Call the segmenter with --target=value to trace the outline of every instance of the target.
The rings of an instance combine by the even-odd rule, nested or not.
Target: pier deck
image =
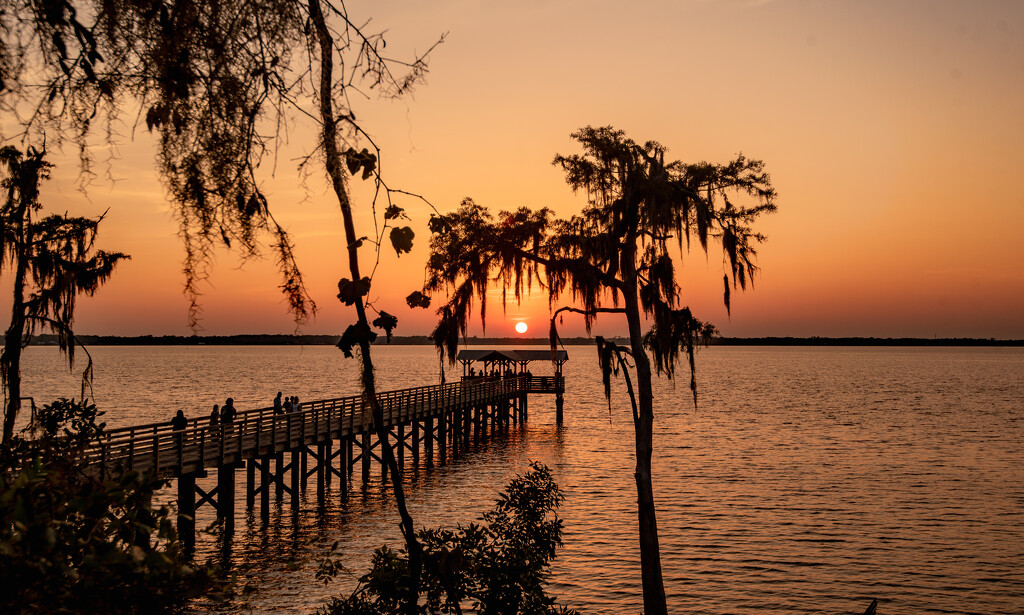
[[[292,509],[297,512],[300,489],[305,489],[308,478],[316,474],[317,494],[321,502],[333,476],[339,478],[342,497],[347,496],[349,475],[357,462],[361,462],[363,483],[368,482],[371,459],[380,464],[379,447],[368,402],[360,395],[302,403],[290,413],[276,413],[272,407],[238,412],[233,424],[211,426],[207,418],[190,420],[187,429],[174,431],[168,422],[140,425],[108,430],[101,442],[87,450],[91,467],[104,476],[116,476],[128,471],[154,472],[157,477],[177,479],[179,519],[179,533],[188,545],[194,541],[194,509],[206,503],[215,507],[227,533],[233,532],[235,469],[247,467],[247,504],[251,508],[259,495],[263,520],[269,516],[269,494],[272,488],[279,500],[285,492],[291,497]],[[428,466],[433,465],[435,448],[443,460],[450,449],[454,455],[487,430],[504,429],[527,418],[528,394],[556,394],[560,410],[564,384],[562,375],[537,377],[520,374],[506,377],[465,378],[459,382],[377,393],[385,424],[401,469],[408,451],[417,464],[422,452]],[[196,485],[196,478],[206,477],[210,469],[217,469],[217,487],[208,492]]]

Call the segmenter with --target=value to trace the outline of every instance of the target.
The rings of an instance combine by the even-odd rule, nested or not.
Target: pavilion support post
[[[439,452],[439,460],[442,465],[446,463],[447,455],[447,413],[443,411],[438,419],[437,432],[437,440]]]
[[[379,456],[378,461],[380,468],[380,477],[382,482],[386,482],[388,479],[388,467],[383,460],[383,451],[385,443],[384,440],[378,439],[379,445]],[[391,437],[391,431],[387,430],[385,436],[389,441]]]
[[[223,525],[224,536],[230,536],[234,534],[235,490],[235,464],[229,463],[218,466],[217,473],[217,515]]]
[[[340,465],[339,470],[340,477],[339,478],[341,499],[345,501],[348,497],[348,486],[351,462],[351,455],[350,457],[351,447],[347,444],[351,442],[351,437],[345,437],[340,444],[341,449],[338,455]]]
[[[398,442],[397,453],[397,462],[399,471],[404,472],[404,467],[406,443],[406,437],[407,435],[404,424],[399,424],[397,427],[397,438]]]
[[[353,448],[355,444],[355,436],[349,436],[344,441],[345,453],[344,453],[346,461],[347,475],[351,476],[353,472]]]
[[[184,546],[186,553],[190,554],[194,552],[195,544],[195,474],[183,474],[178,477],[177,483],[178,491],[178,534]]]
[[[320,442],[317,446],[317,465],[316,469],[317,481],[317,499],[319,508],[323,508],[325,504],[325,499],[327,484],[327,478],[331,473],[326,471],[325,463],[329,463],[329,450],[327,444]]]
[[[465,412],[461,409],[452,412],[450,431],[450,446],[452,450],[453,458],[457,455],[462,453],[464,449]]]
[[[297,514],[299,509],[300,477],[301,458],[305,456],[304,452],[300,450],[293,450],[291,453],[290,474],[291,502],[291,509],[293,514]]]
[[[298,450],[299,451],[300,467],[300,481],[301,489],[304,493],[307,488],[308,464],[309,452],[306,444],[302,442]]]
[[[323,445],[325,448],[325,456],[321,458],[325,460],[328,466],[332,465],[333,457],[333,440],[329,434]],[[334,472],[326,471],[326,486],[330,487],[333,477]]]
[[[251,458],[247,460],[246,479],[246,506],[247,510],[251,510],[255,504],[255,473],[257,461],[256,458]]]
[[[455,459],[459,454],[461,446],[461,439],[460,424],[462,413],[460,410],[455,410],[448,416],[448,442],[452,459]]]
[[[463,446],[463,451],[468,450],[471,444],[471,435],[469,426],[470,422],[470,409],[466,408],[463,412],[463,427],[462,434],[464,439]]]
[[[420,451],[421,441],[420,424],[418,420],[414,420],[411,427],[412,433],[411,437],[412,439],[412,461],[414,469],[418,469],[419,465]]]
[[[431,416],[425,419],[425,429],[424,454],[427,468],[432,468],[434,464],[433,457],[433,448],[435,435],[434,420]]]
[[[284,451],[278,451],[276,455],[275,473],[276,477],[275,486],[275,499],[280,502],[283,498],[284,468],[285,468],[284,455]]]
[[[556,424],[560,427],[563,423],[563,412],[564,400],[563,393],[560,391],[556,393]]]
[[[369,484],[371,444],[370,435],[368,431],[364,431],[361,436],[361,472],[362,484],[364,487]]]
[[[270,504],[270,472],[271,456],[265,456],[260,459],[259,467],[260,473],[260,511],[262,524],[266,526],[269,522]]]

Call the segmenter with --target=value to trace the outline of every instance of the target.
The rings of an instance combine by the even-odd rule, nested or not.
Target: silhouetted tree
[[[50,165],[44,160],[44,153],[31,148],[24,154],[10,146],[0,149],[0,166],[5,174],[0,183],[5,195],[0,210],[0,268],[14,271],[11,322],[5,334],[0,363],[6,399],[2,442],[10,442],[21,401],[20,364],[22,351],[38,328],[51,329],[56,333],[60,348],[72,362],[75,344],[72,328],[76,298],[81,294],[92,295],[111,274],[117,262],[128,257],[120,253],[111,253],[93,249],[100,219],[52,215],[36,220],[41,208],[38,198],[39,181],[48,178]],[[89,376],[87,368],[84,378]]]
[[[357,121],[353,100],[375,92],[384,97],[400,97],[423,79],[426,53],[404,62],[384,55],[385,38],[352,21],[343,0],[179,0],[58,0],[41,4],[33,0],[11,0],[0,17],[0,77],[7,109],[21,113],[26,134],[69,138],[82,147],[84,172],[91,170],[87,137],[102,120],[109,140],[122,108],[127,108],[159,136],[158,167],[175,207],[185,251],[186,295],[191,299],[193,326],[197,325],[199,292],[215,242],[238,246],[246,257],[259,254],[259,233],[270,232],[282,279],[282,288],[298,323],[316,311],[294,257],[290,238],[271,213],[270,203],[261,190],[258,168],[279,150],[283,125],[306,120],[314,122],[320,138],[299,168],[310,174],[312,161],[321,161],[343,215],[349,278],[339,280],[339,299],[355,308],[357,321],[345,331],[340,345],[348,356],[354,346],[360,349],[363,390],[381,441],[410,554],[410,567],[416,569],[419,553],[412,521],[404,502],[401,479],[377,401],[369,343],[374,338],[366,299],[372,280],[359,271],[358,248],[368,242],[380,249],[386,235],[399,254],[411,250],[412,229],[398,225],[405,213],[390,200],[395,192],[380,179],[378,150]],[[375,180],[383,220],[372,238],[356,234],[346,172]],[[398,320],[381,309],[371,323],[390,335]],[[40,74],[39,87],[29,87],[23,82],[28,74]],[[405,608],[415,610],[415,576]]]
[[[679,353],[687,354],[691,375],[690,384],[696,404],[694,349],[714,333],[714,327],[696,318],[682,303],[671,248],[683,251],[695,237],[706,253],[711,239],[721,244],[725,274],[725,306],[730,307],[730,288],[744,288],[756,272],[754,244],[765,239],[750,227],[760,214],[774,211],[775,193],[761,162],[740,156],[727,164],[665,162],[665,147],[653,141],[638,145],[617,129],[587,127],[571,135],[584,147],[582,155],[556,156],[553,162],[564,169],[570,187],[586,193],[589,204],[580,215],[556,220],[550,210],[522,208],[492,216],[487,209],[467,199],[455,213],[431,218],[431,254],[427,270],[426,291],[448,293],[448,302],[437,310],[441,318],[433,334],[436,345],[453,361],[460,334],[465,337],[474,302],[479,301],[482,320],[486,314],[486,290],[495,280],[518,299],[537,281],[547,290],[552,306],[567,292],[576,305],[555,310],[550,324],[552,349],[557,342],[556,322],[564,311],[581,314],[588,331],[599,313],[624,315],[630,339],[628,348],[599,340],[599,354],[606,394],[610,396],[609,375],[624,367],[633,408],[636,443],[636,478],[644,610],[649,615],[666,614],[651,473],[653,409],[651,354],[658,372],[672,377]],[[735,203],[737,196],[747,197],[749,205]],[[635,371],[636,397],[629,369]],[[646,334],[642,330],[646,321],[652,323]]]

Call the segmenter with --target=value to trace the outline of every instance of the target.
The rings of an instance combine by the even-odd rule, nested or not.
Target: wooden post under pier
[[[223,525],[224,536],[233,536],[235,516],[235,474],[236,464],[228,463],[217,467],[217,514]]]
[[[194,550],[195,544],[195,485],[196,473],[180,475],[177,480],[178,494],[177,500],[178,506],[178,534],[186,552],[191,554]]]
[[[194,546],[197,509],[208,503],[214,508],[228,536],[234,531],[236,484],[235,471],[245,465],[245,507],[253,511],[259,494],[260,520],[269,523],[270,489],[280,501],[287,491],[293,513],[298,511],[309,477],[316,473],[317,501],[321,506],[336,474],[342,499],[348,496],[349,477],[360,459],[365,482],[372,459],[382,466],[379,445],[365,412],[365,404],[359,396],[304,403],[298,412],[276,416],[270,408],[239,412],[232,426],[212,431],[204,421],[193,421],[189,428],[175,433],[165,422],[112,430],[90,455],[96,460],[96,472],[120,467],[178,479],[179,527],[183,541]],[[521,375],[502,378],[468,378],[460,382],[380,393],[386,409],[385,420],[400,466],[404,471],[407,451],[412,470],[419,471],[421,461],[427,469],[437,464],[466,452],[473,442],[507,431],[511,425],[526,421],[529,393],[555,393],[561,420],[564,385],[560,377],[529,378]],[[207,493],[194,484],[210,467],[217,470],[216,487]]]

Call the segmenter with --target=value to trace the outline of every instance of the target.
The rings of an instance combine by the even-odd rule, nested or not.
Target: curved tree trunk
[[[337,144],[337,121],[333,108],[332,92],[333,76],[333,38],[326,24],[320,5],[320,0],[309,0],[310,17],[315,29],[320,49],[320,110],[323,127],[322,137],[325,154],[327,173],[331,180],[343,217],[348,254],[349,268],[353,280],[361,280],[358,258],[357,239],[341,156]],[[361,373],[364,397],[371,408],[375,431],[380,443],[384,463],[388,468],[408,554],[410,584],[404,612],[414,615],[418,612],[419,580],[421,565],[421,548],[416,538],[414,524],[406,505],[401,473],[396,462],[388,431],[384,424],[382,409],[376,397],[375,377],[368,340],[360,340]],[[369,330],[369,325],[362,297],[357,297],[355,303],[359,326]]]
[[[636,462],[635,477],[637,492],[638,520],[644,611],[644,615],[667,615],[667,605],[660,558],[660,550],[651,474],[651,464],[653,449],[653,396],[651,366],[642,341],[641,322],[635,282],[630,285],[628,277],[631,272],[624,272],[625,283],[623,293],[632,353],[636,367],[639,411],[634,422],[635,432]]]

